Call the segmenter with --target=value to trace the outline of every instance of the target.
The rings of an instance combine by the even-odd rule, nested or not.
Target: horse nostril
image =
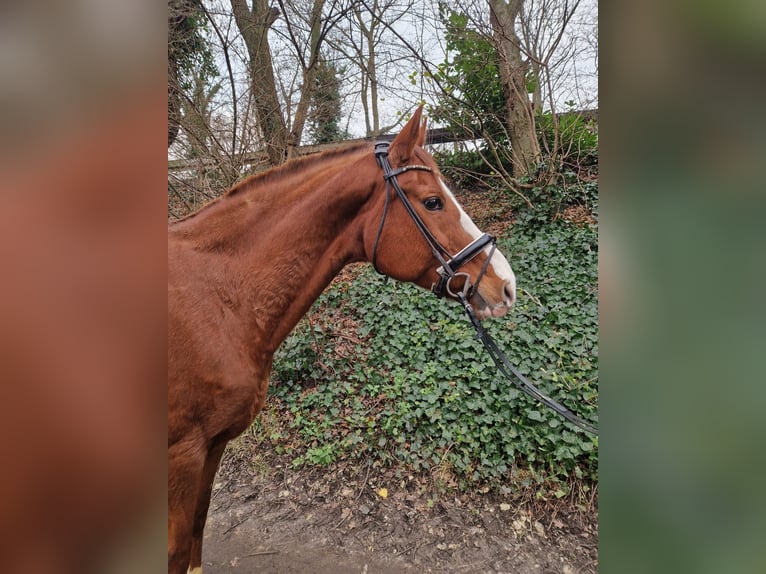
[[[504,291],[507,297],[506,302],[507,306],[510,307],[513,305],[516,299],[516,292],[515,285],[510,281],[505,283],[504,287]]]

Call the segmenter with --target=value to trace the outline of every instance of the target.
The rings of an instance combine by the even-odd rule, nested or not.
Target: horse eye
[[[423,202],[426,209],[432,211],[440,210],[443,208],[443,204],[440,198],[436,197],[432,197],[427,199]]]

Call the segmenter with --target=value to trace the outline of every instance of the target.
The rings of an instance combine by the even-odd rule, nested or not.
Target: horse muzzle
[[[494,318],[498,318],[504,316],[512,307],[515,301],[515,287],[509,280],[503,284],[501,301],[493,304],[487,303],[487,298],[478,292],[475,293],[473,298],[474,302],[472,303],[475,309],[476,314],[479,319]]]

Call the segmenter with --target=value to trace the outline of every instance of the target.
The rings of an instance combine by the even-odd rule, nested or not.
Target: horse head
[[[372,212],[365,229],[365,245],[368,256],[378,271],[399,280],[411,282],[451,299],[463,297],[469,300],[479,318],[500,317],[510,309],[516,297],[515,276],[507,260],[495,247],[494,238],[481,232],[457,201],[445,182],[431,154],[424,150],[426,128],[421,106],[389,146],[375,146],[378,168]]]

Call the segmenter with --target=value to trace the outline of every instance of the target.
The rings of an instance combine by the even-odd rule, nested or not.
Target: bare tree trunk
[[[366,137],[378,135],[380,131],[380,121],[378,107],[378,84],[376,74],[376,45],[375,35],[376,19],[378,12],[378,0],[373,0],[371,11],[371,18],[369,27],[364,21],[361,11],[361,5],[357,5],[354,10],[355,17],[362,37],[358,48],[360,67],[363,76],[362,85],[362,103],[365,114],[366,130]],[[366,42],[366,51],[363,49]]]
[[[267,34],[269,29],[279,15],[279,11],[268,6],[267,0],[253,0],[252,10],[248,8],[245,0],[230,0],[237,25],[248,49],[251,87],[255,104],[256,117],[270,163],[275,166],[286,160],[289,135],[279,102]]]
[[[349,35],[348,40],[356,55],[355,59],[359,66],[361,77],[361,101],[364,112],[367,137],[377,135],[381,132],[378,99],[378,84],[376,70],[376,46],[377,42],[376,33],[381,15],[381,9],[377,0],[373,0],[369,7],[370,21],[369,26],[365,21],[362,14],[362,8],[368,8],[366,3],[358,3],[353,6],[353,13],[360,36],[358,42]]]
[[[322,13],[326,0],[314,0],[312,12],[308,60],[304,67],[302,75],[302,82],[300,97],[296,110],[291,132],[290,156],[293,148],[299,146],[307,117],[309,108],[315,89],[316,76],[320,60],[320,53],[322,30]]]
[[[514,170],[514,177],[530,174],[541,159],[540,147],[536,136],[534,114],[527,92],[526,81],[526,67],[522,59],[519,39],[515,30],[515,23],[520,13],[523,0],[488,0],[490,9],[490,19],[499,56],[500,77],[506,104],[507,127],[511,144],[512,161]]]
[[[542,82],[541,73],[541,67],[538,63],[533,61],[531,64],[533,77],[534,77],[534,89],[532,95],[532,102],[533,112],[536,114],[541,114],[543,110],[541,82]]]
[[[361,101],[364,113],[365,123],[365,134],[368,138],[372,133],[372,127],[370,121],[370,113],[368,99],[368,78],[367,74],[363,72],[361,75]],[[364,58],[360,58],[360,69],[364,71]]]
[[[367,135],[379,135],[380,131],[380,120],[378,106],[378,84],[376,70],[375,47],[374,35],[372,26],[367,32],[368,50],[368,60],[367,62],[369,78],[372,114],[372,125],[373,133]]]

